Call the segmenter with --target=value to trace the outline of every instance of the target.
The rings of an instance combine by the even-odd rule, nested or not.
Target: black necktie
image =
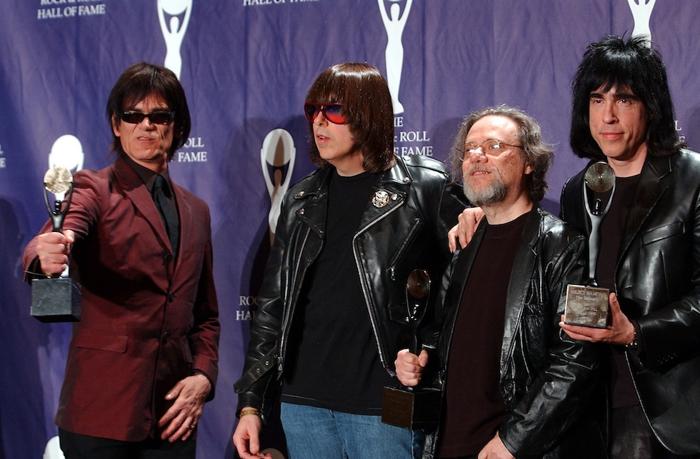
[[[166,179],[161,175],[156,175],[152,192],[153,198],[164,222],[173,250],[173,255],[177,255],[179,238],[179,221],[175,201],[169,185]]]

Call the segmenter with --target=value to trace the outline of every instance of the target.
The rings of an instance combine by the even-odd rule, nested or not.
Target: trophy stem
[[[592,214],[590,215],[592,228],[589,237],[589,268],[588,270],[589,284],[593,286],[597,286],[597,283],[595,279],[597,266],[597,260],[599,252],[600,236],[600,225],[602,221],[602,217]]]

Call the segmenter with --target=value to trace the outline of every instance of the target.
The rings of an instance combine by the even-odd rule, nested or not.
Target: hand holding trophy
[[[389,424],[412,429],[432,427],[438,422],[440,405],[440,390],[433,388],[418,388],[402,386],[398,387],[384,387],[382,414],[382,422]],[[417,331],[428,308],[431,280],[426,270],[414,269],[409,275],[406,286],[407,320],[411,334],[410,339],[409,352],[416,355],[419,353]]]
[[[597,328],[606,328],[608,320],[608,301],[609,291],[605,288],[599,288],[595,277],[600,244],[600,226],[603,219],[610,207],[615,189],[615,176],[611,167],[604,161],[593,163],[585,172],[583,196],[585,208],[589,216],[591,224],[588,247],[588,280],[586,285],[568,285],[565,310],[565,323],[573,325],[579,325]]]
[[[68,276],[68,267],[58,278],[49,277],[45,279],[37,278],[32,280],[32,294],[31,315],[43,322],[72,322],[80,320],[80,286]],[[69,170],[61,166],[54,166],[46,172],[44,179],[44,198],[46,207],[52,223],[52,231],[57,232],[62,232],[62,226],[69,209],[73,190],[73,179]]]

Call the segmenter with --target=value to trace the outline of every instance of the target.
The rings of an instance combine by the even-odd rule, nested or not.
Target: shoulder
[[[330,167],[327,166],[316,169],[291,186],[288,190],[285,196],[285,200],[298,199],[303,197],[310,193],[319,191],[322,187],[330,171]]]
[[[440,179],[446,179],[449,175],[445,164],[435,159],[420,155],[411,155],[402,158],[397,156],[396,159],[397,162],[403,162],[411,175],[415,177],[422,177]]]
[[[393,167],[392,175],[397,179],[404,181],[410,181],[414,190],[424,192],[431,190],[437,193],[442,192],[451,180],[444,164],[437,160],[423,156],[417,155],[412,155],[403,158],[396,156],[396,163]]]
[[[676,154],[669,156],[673,170],[683,173],[686,175],[691,175],[697,177],[700,172],[700,154],[694,151],[687,149],[682,149]]]
[[[661,156],[650,155],[648,156],[642,173],[654,178],[662,181],[673,190],[679,193],[690,195],[690,190],[698,190],[700,187],[700,154],[691,150],[683,149],[669,155]]]
[[[544,242],[553,247],[564,249],[568,246],[580,244],[584,242],[584,236],[570,225],[557,217],[542,209],[537,209],[540,219],[540,237],[543,238]]]
[[[568,196],[573,193],[579,193],[582,187],[583,178],[588,167],[587,164],[583,169],[573,176],[567,179],[564,184],[562,188],[562,201],[565,196]]]
[[[204,212],[208,214],[209,210],[208,204],[201,198],[182,186],[176,183],[171,181],[172,185],[177,189],[188,203],[196,210]]]
[[[588,165],[575,175],[566,180],[562,188],[560,199],[560,214],[563,219],[567,221],[570,221],[577,218],[577,209],[580,209],[582,202],[583,178]]]

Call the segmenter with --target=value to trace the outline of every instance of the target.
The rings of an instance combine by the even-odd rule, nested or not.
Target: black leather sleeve
[[[283,294],[286,274],[283,270],[283,260],[289,229],[288,212],[290,192],[283,201],[274,239],[263,277],[263,282],[257,297],[257,307],[250,328],[250,338],[242,376],[234,385],[235,390],[238,395],[238,402],[237,413],[244,407],[254,407],[262,410],[269,386],[276,379],[277,355],[278,338],[281,332],[284,302]]]
[[[640,357],[644,367],[655,369],[671,365],[688,358],[700,355],[700,191],[696,188],[687,217],[683,223],[678,222],[646,231],[642,236],[644,249],[648,250],[654,245],[658,245],[657,254],[662,257],[669,253],[686,253],[686,263],[681,256],[673,260],[666,260],[665,269],[665,279],[652,279],[671,287],[670,282],[679,282],[679,278],[686,280],[684,288],[669,293],[670,296],[685,291],[683,295],[661,307],[656,306],[647,314],[637,319],[640,341],[644,343]],[[638,279],[644,278],[644,266],[631,266],[639,271]],[[678,208],[672,211],[680,213]]]

